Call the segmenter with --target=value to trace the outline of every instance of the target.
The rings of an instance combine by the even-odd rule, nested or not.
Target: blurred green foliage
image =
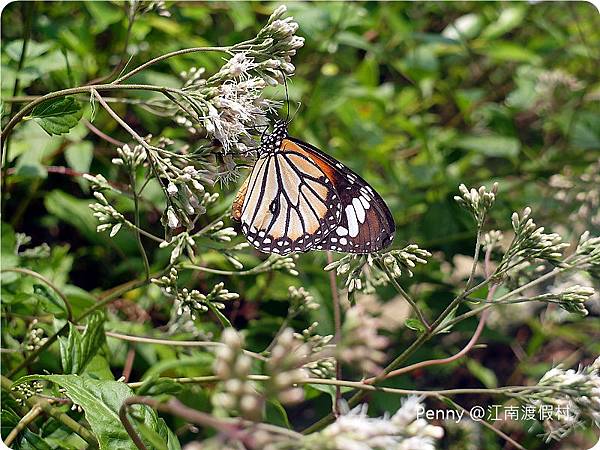
[[[298,71],[289,84],[290,109],[301,103],[290,129],[292,134],[317,146],[359,172],[387,200],[397,225],[396,248],[412,241],[435,253],[435,259],[406,283],[431,315],[442,310],[460,286],[461,256],[473,254],[475,224],[453,201],[459,182],[473,187],[498,181],[500,190],[489,228],[508,229],[511,212],[531,205],[538,223],[574,239],[587,228],[597,235],[600,224],[580,212],[582,201],[560,202],[548,180],[558,173],[575,179],[600,159],[600,86],[598,75],[600,52],[600,20],[597,9],[585,2],[317,2],[287,4],[307,42],[293,61]],[[50,278],[66,292],[77,314],[92,304],[94,295],[142,275],[143,267],[133,234],[120,233],[113,239],[95,232],[96,222],[89,209],[89,184],[72,172],[102,173],[110,181],[125,183],[111,161],[116,147],[90,132],[81,121],[65,135],[49,137],[37,119],[20,123],[11,139],[6,197],[3,207],[2,266],[25,265]],[[80,85],[109,73],[120,60],[127,34],[127,6],[117,2],[13,2],[2,10],[2,121],[19,109],[16,96],[33,96]],[[584,322],[539,322],[540,309],[525,317],[514,317],[507,308],[504,323],[491,324],[483,336],[488,348],[475,350],[465,361],[394,379],[388,385],[406,388],[474,387],[526,383],[560,360],[573,364],[600,352],[599,308]],[[179,2],[167,5],[171,18],[149,13],[135,20],[127,45],[131,67],[163,53],[189,47],[232,44],[254,36],[276,4],[242,2]],[[323,307],[294,321],[298,330],[318,319],[321,334],[332,333],[331,295],[322,252],[299,256],[299,276],[268,273],[244,278],[185,274],[181,279],[202,290],[222,281],[242,298],[225,312],[237,328],[245,330],[250,350],[263,351],[285,316],[288,285],[305,286]],[[211,369],[201,352],[154,345],[133,345],[109,338],[105,354],[110,356],[110,371],[119,378],[130,347],[137,349],[131,381],[161,373],[176,376],[206,375]],[[133,290],[108,310],[105,329],[146,336],[167,323],[169,308],[156,287]],[[23,278],[3,290],[3,347],[14,347],[26,330],[26,316],[52,313],[60,317],[60,307],[33,293],[34,279]],[[170,58],[137,75],[132,82],[175,86],[178,72],[200,65],[213,73],[222,62],[219,54],[199,53]],[[136,131],[184,140],[186,131],[136,105],[118,104],[114,107]],[[311,389],[307,405],[287,410],[290,422],[299,429],[322,417],[330,409],[329,395]],[[455,353],[476,323],[467,321],[458,328],[465,332],[435,339],[414,356],[415,361]],[[156,186],[147,193],[142,208],[143,226],[161,235],[160,212],[165,205]],[[84,117],[109,136],[128,142],[128,136],[104,111],[93,111],[83,95]],[[35,246],[47,242],[52,249],[48,258],[34,259],[14,256],[15,231],[31,235]],[[446,448],[504,448],[501,440],[482,430],[476,447],[458,446],[460,432],[447,431]],[[507,432],[528,448],[550,448],[526,428],[531,424],[512,425]],[[209,410],[208,393],[197,386],[185,386],[179,396],[195,408]],[[58,346],[29,367],[30,373],[59,372]],[[396,410],[401,398],[373,394],[370,398],[372,414]],[[215,186],[224,198],[209,213],[205,223],[229,209],[236,186]],[[391,357],[400,353],[416,333],[402,325],[395,334]],[[228,262],[218,250],[199,255],[203,265],[228,270]],[[154,272],[168,265],[168,252],[147,243]],[[584,430],[569,441],[573,449],[592,444],[592,431]],[[219,330],[218,323],[208,317],[198,325],[208,337]],[[249,250],[242,261],[248,268],[258,264],[264,256]],[[3,371],[18,361],[18,354],[2,353]],[[377,291],[383,301],[394,300],[391,286]],[[114,97],[147,98],[151,94],[114,92]],[[125,213],[133,211],[133,203],[124,197],[119,206]],[[20,71],[23,35],[31,35]],[[472,396],[463,400],[466,405],[492,401]],[[268,95],[284,100],[282,87],[272,89]],[[270,411],[272,424],[284,421],[277,412]],[[182,430],[181,442],[193,439],[195,434]],[[12,274],[3,277],[3,284],[17,280]],[[166,417],[174,431],[181,423]],[[99,370],[106,360],[85,370]],[[18,73],[18,92],[13,92]]]

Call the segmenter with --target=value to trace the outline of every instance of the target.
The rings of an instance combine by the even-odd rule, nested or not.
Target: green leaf
[[[163,439],[163,440],[167,442],[167,446],[168,450],[182,450],[178,439],[174,432],[167,426],[163,418],[158,418],[158,425],[157,430],[160,435]]]
[[[73,324],[69,323],[69,333],[67,337],[58,337],[59,343],[63,372],[69,374],[77,373],[79,368],[79,364],[81,349],[81,337],[77,329]]]
[[[23,440],[27,441],[27,442],[33,449],[38,450],[52,450],[52,448],[45,442],[43,438],[27,429],[23,430]],[[22,441],[21,446],[23,448],[25,448]]]
[[[81,141],[70,145],[65,152],[65,158],[69,166],[76,171],[85,173],[89,171],[93,157],[93,143],[86,141]]]
[[[410,329],[414,330],[420,333],[424,333],[426,331],[424,326],[419,320],[412,318],[410,318],[405,321],[405,325]]]
[[[53,44],[49,42],[45,42],[41,43],[34,41],[30,39],[27,44],[26,59],[34,58],[43,54],[51,48]],[[18,39],[9,43],[4,46],[4,50],[9,57],[14,61],[18,62],[21,56],[23,44],[23,39]]]
[[[66,395],[75,403],[83,408],[86,419],[99,442],[100,450],[138,450],[130,438],[119,419],[118,412],[125,399],[133,395],[132,390],[124,383],[114,381],[96,380],[76,375],[30,375],[16,381],[15,385],[34,380],[45,380],[55,383],[66,390]],[[141,418],[142,423],[156,430],[158,426],[156,412],[145,406],[137,405],[131,408],[134,415]]]
[[[470,39],[478,35],[481,30],[483,23],[482,16],[472,13],[461,16],[451,24],[446,27],[442,32],[442,36],[450,39],[459,40],[463,40]]]
[[[281,403],[275,400],[270,400],[266,402],[265,413],[266,417],[266,421],[271,424],[290,429],[292,428],[289,422],[286,410]]]
[[[477,361],[473,359],[469,359],[465,362],[470,372],[484,384],[486,388],[494,389],[498,386],[497,378],[493,370],[490,369],[483,366]]]
[[[61,360],[64,372],[70,374],[78,374],[82,372],[104,343],[105,337],[103,326],[104,320],[102,313],[96,311],[89,319],[83,334],[80,334],[76,327],[69,323],[69,333],[67,338],[59,337],[59,342],[61,353]]]
[[[50,135],[58,135],[68,133],[70,129],[76,126],[83,113],[81,106],[75,98],[71,97],[63,97],[65,98],[53,99],[44,102],[36,106],[33,110],[29,118],[34,120]]]
[[[139,433],[146,441],[150,443],[153,449],[160,450],[168,450],[165,440],[154,430],[145,424],[136,422],[135,427]]]
[[[64,302],[58,297],[56,293],[47,286],[43,284],[37,284],[37,283],[33,285],[34,294],[44,303],[47,308],[47,311],[55,315],[60,318],[66,318],[66,310]]]
[[[480,49],[482,53],[494,59],[498,62],[507,61],[526,62],[536,65],[540,60],[540,56],[518,44],[508,42],[494,41],[488,43],[484,48]]]
[[[589,111],[578,113],[574,121],[573,132],[570,138],[572,144],[585,150],[595,150],[600,149],[600,115]]]
[[[160,378],[152,377],[145,380],[141,386],[136,390],[137,395],[149,395],[154,396],[168,394],[175,394],[179,393],[182,389],[182,385],[174,381],[170,378]]]
[[[89,317],[88,322],[82,336],[81,347],[80,371],[84,369],[105,342],[104,323],[104,316],[102,312],[97,311]]]
[[[467,135],[456,139],[452,143],[454,146],[462,149],[477,152],[488,156],[499,157],[512,157],[517,156],[520,150],[520,143],[518,139],[506,136],[492,135],[485,135],[481,136],[471,135]]]
[[[486,27],[481,36],[492,40],[508,32],[521,24],[525,16],[526,10],[523,6],[517,6],[515,7],[510,7],[503,10],[500,14],[497,20]]]

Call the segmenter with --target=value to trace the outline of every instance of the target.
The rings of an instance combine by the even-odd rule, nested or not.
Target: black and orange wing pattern
[[[340,221],[334,232],[327,235],[315,248],[319,250],[332,250],[338,252],[363,254],[378,251],[390,245],[394,239],[395,224],[389,209],[379,194],[361,177],[338,161],[315,147],[294,138],[290,138],[291,141],[302,148],[314,158],[318,158],[329,167],[330,178],[337,191],[342,211]]]
[[[243,232],[250,243],[260,251],[284,255],[312,250],[327,250],[352,253],[369,253],[383,249],[392,242],[395,228],[392,216],[384,201],[363,179],[339,162],[316,148],[299,140],[287,137],[285,125],[276,126],[274,132],[265,139],[261,146],[262,151],[249,177],[240,190],[233,204],[233,217],[241,222]]]

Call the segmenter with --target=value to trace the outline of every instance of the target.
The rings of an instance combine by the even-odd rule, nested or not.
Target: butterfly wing
[[[242,226],[242,230],[250,243],[260,251],[285,255],[296,252],[304,252],[310,250],[327,235],[336,229],[342,215],[341,206],[337,193],[330,179],[313,160],[301,152],[292,151],[282,143],[280,151],[264,153],[257,161],[247,182],[240,191],[234,203],[233,216],[238,216]]]
[[[338,161],[311,145],[293,138],[283,140],[282,146],[298,153],[302,153],[312,160],[330,179],[338,194],[342,212],[339,222],[334,232],[328,234],[316,245],[314,249],[363,254],[378,251],[390,245],[394,238],[395,224],[390,211],[382,198],[365,180]]]

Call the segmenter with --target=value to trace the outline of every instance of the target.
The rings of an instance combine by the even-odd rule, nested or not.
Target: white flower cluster
[[[256,143],[250,136],[256,133],[256,129],[267,125],[266,113],[277,108],[281,104],[261,97],[262,92],[267,85],[283,84],[285,77],[294,75],[295,69],[290,59],[304,43],[304,39],[295,35],[299,25],[290,17],[283,17],[288,9],[283,6],[276,9],[265,26],[254,39],[232,46],[229,51],[234,54],[216,74],[207,79],[202,77],[204,73],[204,68],[193,68],[181,74],[184,80],[183,91],[183,99],[190,107],[180,108],[181,115],[174,117],[177,123],[183,125],[192,133],[201,133],[218,140],[226,153],[235,150],[244,154],[256,147]]]
[[[359,368],[364,372],[370,374],[376,374],[382,370],[380,364],[385,361],[385,354],[383,351],[390,342],[387,338],[378,334],[378,330],[381,324],[379,319],[369,314],[361,304],[357,304],[346,311],[344,322],[342,328],[342,339],[337,349],[339,358],[348,364],[353,365]]]
[[[463,184],[459,185],[459,190],[462,196],[455,196],[454,199],[461,206],[471,213],[475,219],[479,227],[482,226],[488,211],[493,206],[498,188],[498,183],[494,183],[490,192],[486,190],[485,186],[482,186],[477,190],[473,188],[470,190]]]
[[[564,370],[560,365],[548,371],[539,381],[538,386],[550,388],[543,391],[535,391],[518,398],[539,409],[544,409],[545,405],[549,405],[550,416],[544,423],[548,440],[554,439],[558,440],[562,439],[572,432],[576,427],[588,423],[600,428],[600,356],[589,366],[585,366],[576,371],[572,369]]]
[[[316,450],[435,450],[435,442],[443,437],[443,428],[429,424],[425,419],[417,419],[418,412],[421,407],[419,397],[409,397],[403,403],[400,409],[391,417],[372,418],[367,415],[367,404],[359,405],[352,410],[338,417],[336,422],[330,425],[320,432],[306,436],[297,448]]]

